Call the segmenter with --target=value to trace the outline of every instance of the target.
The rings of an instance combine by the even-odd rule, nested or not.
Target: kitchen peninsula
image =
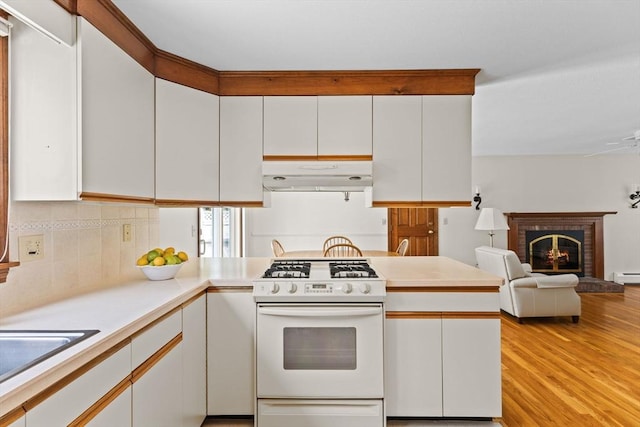
[[[129,364],[122,369],[122,376],[110,380],[104,394],[74,410],[67,422],[102,416],[95,402],[103,402],[104,413],[126,407],[135,413],[144,410],[144,402],[136,404],[136,387],[143,391],[144,380],[169,362],[173,353],[181,355],[173,380],[181,392],[186,363],[192,344],[206,346],[206,356],[217,363],[209,363],[208,382],[200,392],[200,418],[195,414],[184,424],[199,425],[205,415],[252,415],[254,410],[254,363],[252,350],[253,330],[249,329],[255,314],[253,308],[252,281],[261,275],[269,264],[270,258],[216,258],[190,261],[173,280],[154,282],[140,280],[24,310],[0,319],[0,330],[41,329],[100,329],[99,333],[0,384],[0,425],[38,425],[30,422],[30,412],[36,413],[123,351],[136,355],[136,346],[142,349],[139,357],[123,357]],[[387,281],[385,349],[385,395],[387,416],[444,417],[501,417],[500,372],[500,314],[498,292],[502,279],[445,257],[385,257],[370,259],[372,265]],[[177,398],[176,417],[186,420],[187,390],[184,386],[184,395]],[[133,399],[134,405],[117,405],[118,400]],[[103,399],[119,390],[115,399]],[[164,397],[153,395],[152,399],[159,403]],[[140,368],[154,359],[145,372]],[[165,390],[156,388],[153,392],[158,395]],[[234,381],[233,387],[224,381]]]

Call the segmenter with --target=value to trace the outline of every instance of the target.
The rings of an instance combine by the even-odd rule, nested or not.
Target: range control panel
[[[361,280],[351,281],[321,282],[291,281],[284,280],[280,281],[266,281],[254,282],[253,294],[256,301],[294,301],[298,302],[311,301],[316,301],[323,299],[334,301],[381,301],[386,294],[385,282],[380,280],[366,281]]]

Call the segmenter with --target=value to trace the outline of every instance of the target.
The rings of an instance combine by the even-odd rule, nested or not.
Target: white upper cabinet
[[[422,201],[470,201],[471,185],[471,95],[443,95],[441,96],[422,96],[423,107],[422,118],[423,164]]]
[[[317,127],[318,121],[316,96],[265,96],[264,101],[264,156],[317,156]]]
[[[156,79],[156,169],[155,174],[156,186],[155,197],[160,202],[165,200],[184,201],[217,202],[219,198],[219,96],[160,79]]]
[[[318,155],[372,156],[372,96],[318,96]]]
[[[87,21],[79,16],[78,21],[78,42],[80,118],[79,134],[82,146],[82,192],[136,199],[154,199],[154,76],[140,65]]]
[[[257,96],[222,96],[220,100],[220,199],[221,203],[230,205],[237,204],[256,203],[261,204],[263,199],[262,179],[263,139],[263,97]]]
[[[422,96],[373,96],[373,202],[416,202],[421,200],[422,184],[422,136],[421,132],[422,110]]]
[[[78,200],[78,164],[76,92],[76,50],[63,44],[58,44],[20,21],[10,17],[13,26],[10,38],[10,79],[11,131],[10,137],[11,151],[11,195],[14,200]]]

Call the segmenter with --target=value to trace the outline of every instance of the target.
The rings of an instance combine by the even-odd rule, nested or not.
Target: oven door
[[[381,304],[257,304],[257,328],[256,332],[257,398],[383,398],[383,309]]]

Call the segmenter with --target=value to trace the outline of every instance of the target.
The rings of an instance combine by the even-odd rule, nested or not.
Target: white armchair
[[[504,278],[505,282],[500,289],[500,299],[501,309],[514,316],[522,323],[522,318],[531,317],[571,316],[574,323],[578,323],[581,312],[581,299],[574,289],[578,283],[578,277],[574,274],[545,275],[538,273],[531,273],[531,265],[521,263],[514,251],[485,246],[475,248],[476,260],[480,269]]]

